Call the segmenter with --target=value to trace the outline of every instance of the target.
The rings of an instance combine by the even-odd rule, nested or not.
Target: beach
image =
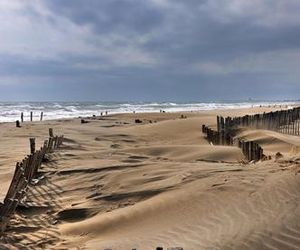
[[[223,109],[191,112],[129,113],[83,118],[87,123],[82,123],[80,118],[58,119],[23,123],[20,128],[16,128],[14,123],[0,123],[0,201],[2,201],[10,184],[16,162],[22,160],[29,152],[29,138],[34,136],[38,148],[48,136],[48,129],[52,127],[56,135],[63,134],[65,139],[62,146],[50,155],[47,162],[43,163],[40,173],[43,177],[38,184],[30,187],[24,203],[29,205],[19,207],[0,243],[0,249],[132,249],[149,250],[158,247],[181,247],[185,250],[250,249],[300,249],[300,137],[261,129],[243,129],[237,136],[257,142],[261,145],[268,160],[248,163],[239,147],[211,145],[201,131],[202,123],[216,129],[216,116],[239,116],[273,111],[279,108],[274,106],[237,109]]]

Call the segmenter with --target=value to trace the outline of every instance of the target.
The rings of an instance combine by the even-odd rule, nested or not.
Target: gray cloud
[[[114,32],[122,32],[120,33],[126,32],[127,36],[132,35],[132,33],[143,34],[150,32],[153,28],[157,28],[163,21],[164,14],[161,9],[152,4],[148,1],[131,0],[125,1],[116,0],[104,1],[91,0],[81,1],[82,0],[67,1],[51,0],[46,2],[52,11],[68,18],[75,23],[79,25],[86,25],[90,26],[98,33],[102,34]]]
[[[299,0],[255,0],[251,1],[245,0],[184,0],[113,0],[107,1],[87,0],[61,1],[57,0],[41,1],[32,0],[25,2],[18,0],[0,4],[0,11],[3,18],[0,30],[3,38],[0,47],[0,98],[16,98],[15,89],[22,89],[22,98],[45,99],[144,100],[177,100],[239,99],[251,97],[266,99],[299,98],[296,94],[300,89],[298,68],[300,67],[300,31]]]

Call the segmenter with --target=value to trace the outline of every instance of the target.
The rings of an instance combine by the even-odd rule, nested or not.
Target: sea
[[[292,107],[292,106],[300,103],[300,101],[244,101],[236,102],[229,101],[225,102],[0,102],[0,122],[12,122],[20,119],[21,112],[23,112],[25,121],[30,119],[30,112],[33,112],[33,120],[39,120],[40,114],[43,111],[43,120],[47,120],[64,118],[85,117],[95,115],[100,115],[102,113],[108,112],[108,114],[128,113],[137,112],[135,113],[150,112],[159,112],[163,110],[166,112],[179,112],[202,111],[221,109],[234,109],[267,106],[281,105],[284,107]]]

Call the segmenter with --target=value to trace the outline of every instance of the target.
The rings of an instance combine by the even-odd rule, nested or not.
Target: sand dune
[[[227,162],[237,162],[241,161],[244,157],[240,150],[235,147],[220,146],[206,145],[173,145],[167,146],[156,146],[140,147],[136,149],[130,149],[125,152],[128,152],[134,154],[150,156],[154,159],[160,159],[184,162],[197,161],[204,161]]]
[[[269,246],[276,249],[296,249],[300,242],[299,233],[299,224],[292,219],[299,215],[299,207],[294,211],[298,195],[299,183],[289,174],[280,175],[280,181],[263,181],[264,173],[255,176],[253,183],[245,181],[238,181],[240,177],[249,178],[250,172],[243,171],[234,171],[225,181],[223,174],[212,174],[213,178],[198,179],[184,186],[180,190],[168,191],[131,207],[116,210],[110,213],[98,215],[82,222],[62,225],[62,233],[69,235],[82,235],[86,234],[94,239],[88,242],[87,246],[93,248],[110,246],[118,249],[136,247],[143,249],[153,249],[156,245],[171,246],[182,246],[188,249],[198,249],[210,247],[218,249],[262,249]],[[285,186],[286,181],[291,182]],[[259,188],[259,193],[254,190]],[[279,172],[274,179],[278,178]],[[274,235],[269,238],[269,234]]]
[[[291,155],[294,155],[297,150],[298,147],[300,147],[300,138],[299,136],[287,135],[279,133],[274,131],[262,130],[246,130],[237,135],[240,137],[245,139],[258,141],[257,142],[261,145],[262,145],[264,149],[267,153],[271,154],[275,152],[279,152],[287,154],[291,153]]]
[[[92,120],[86,124],[81,124],[79,119],[52,121],[24,125],[20,130],[13,129],[13,124],[1,124],[7,129],[3,133],[5,145],[1,145],[0,166],[1,170],[0,179],[2,183],[0,195],[4,196],[11,177],[15,161],[22,158],[26,153],[29,135],[37,137],[38,143],[47,136],[47,127],[53,127],[59,134],[62,130],[66,138],[63,148],[52,155],[42,170],[45,177],[38,185],[31,188],[27,198],[28,207],[20,207],[17,214],[0,246],[4,249],[134,249],[154,249],[158,246],[169,247],[181,246],[186,249],[300,249],[300,195],[300,162],[299,137],[280,134],[264,130],[241,130],[238,136],[258,141],[273,159],[248,165],[238,147],[217,146],[209,145],[200,131],[203,123],[215,126],[215,114],[238,115],[257,112],[257,109],[245,110],[186,113],[188,119],[180,119],[180,114],[138,114],[118,115]],[[283,158],[275,160],[274,156],[278,151],[283,154]],[[133,123],[136,118],[143,120],[142,124]],[[10,154],[15,149],[17,154]]]

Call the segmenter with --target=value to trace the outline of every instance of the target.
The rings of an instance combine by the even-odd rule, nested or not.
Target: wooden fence
[[[30,148],[31,154],[27,156],[20,162],[16,163],[15,171],[10,185],[1,207],[0,208],[0,233],[3,233],[5,231],[10,219],[14,213],[17,207],[22,201],[26,194],[28,187],[37,183],[38,171],[44,159],[46,154],[50,153],[61,146],[63,142],[63,136],[50,136],[49,140],[45,140],[43,146],[39,150],[35,151],[35,139],[30,137]],[[50,134],[50,128],[49,131]]]
[[[20,121],[18,120],[19,123],[21,121],[22,124],[24,121],[24,114],[25,113],[21,112],[20,119]],[[41,112],[39,118],[40,116],[40,121],[42,121],[44,116],[44,112],[43,111]],[[31,110],[30,115],[30,120],[32,123],[33,119],[33,113]]]
[[[204,125],[202,125],[202,132],[207,135],[207,140],[213,144],[216,145],[239,146],[237,147],[241,148],[241,149],[247,160],[252,161],[257,161],[263,158],[263,150],[259,145],[259,144],[253,141],[246,141],[239,138],[235,138],[232,130],[226,131],[227,130],[215,131],[208,127]]]
[[[202,132],[206,134],[208,141],[216,145],[228,145],[232,146],[235,145],[242,149],[242,151],[246,158],[250,161],[256,161],[263,158],[263,150],[257,142],[251,141],[246,141],[235,137],[236,130],[241,127],[246,127],[258,129],[263,129],[272,130],[283,133],[294,135],[300,135],[300,107],[291,109],[265,113],[261,114],[247,115],[240,117],[227,117],[217,116],[217,131],[210,128],[205,125],[202,125]]]
[[[228,128],[235,129],[239,127],[247,127],[259,129],[263,129],[272,130],[283,133],[287,134],[296,135],[300,136],[300,107],[291,109],[278,111],[252,115],[247,115],[240,117],[236,117],[232,118],[230,117],[224,118],[220,116],[217,117],[217,123],[218,131]]]

